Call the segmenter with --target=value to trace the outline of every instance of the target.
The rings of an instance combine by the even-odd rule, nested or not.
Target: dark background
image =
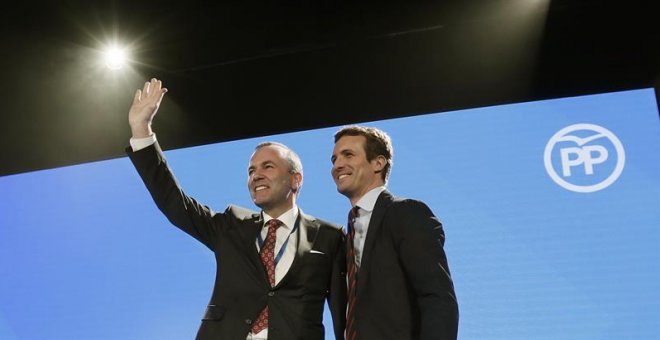
[[[374,120],[475,107],[647,87],[660,86],[660,36],[657,29],[658,13],[654,1],[536,0],[382,1],[163,1],[141,2],[85,1],[21,2],[3,6],[0,104],[0,176],[123,156],[130,134],[126,118],[133,92],[152,76],[162,79],[169,91],[153,126],[164,149],[168,149]],[[112,40],[123,41],[132,47],[130,67],[114,72],[100,68],[95,60],[102,45]],[[330,150],[332,141],[317,141],[321,150]]]

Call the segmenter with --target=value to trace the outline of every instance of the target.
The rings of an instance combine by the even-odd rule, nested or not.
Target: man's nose
[[[333,172],[339,171],[339,170],[343,169],[344,165],[344,162],[340,160],[336,160],[333,164],[332,169]]]
[[[264,178],[260,171],[256,170],[250,176],[251,181],[256,181]]]

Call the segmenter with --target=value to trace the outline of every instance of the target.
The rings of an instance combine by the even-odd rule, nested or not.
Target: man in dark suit
[[[348,126],[335,133],[335,144],[332,156],[332,175],[338,191],[349,199],[353,208],[349,215],[347,249],[348,302],[346,332],[346,340],[408,340],[456,340],[458,330],[458,305],[444,249],[444,232],[441,224],[426,204],[420,201],[395,197],[385,187],[391,170],[393,151],[390,138],[384,131],[370,127]]]
[[[253,202],[262,210],[258,212],[230,205],[224,212],[216,212],[184,193],[170,169],[151,129],[151,124],[166,91],[159,80],[153,79],[136,92],[129,114],[129,122],[132,132],[131,145],[127,152],[158,207],[173,224],[205,245],[214,252],[217,265],[216,279],[213,293],[197,333],[196,339],[217,339],[324,340],[323,312],[325,300],[329,302],[336,339],[344,339],[346,291],[344,236],[341,227],[304,214],[295,204],[303,182],[302,165],[298,156],[284,144],[269,142],[259,144],[250,158],[248,169],[248,186]]]

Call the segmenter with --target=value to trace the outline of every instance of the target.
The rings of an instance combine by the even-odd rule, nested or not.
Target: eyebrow
[[[341,150],[336,154],[343,155],[344,155],[348,153],[354,153],[356,152],[352,149],[350,148],[346,148]],[[331,157],[331,161],[333,161],[337,158],[334,153]]]
[[[266,166],[265,165],[273,164],[271,165],[277,165],[275,161],[270,160],[266,160],[256,165]],[[256,168],[256,166],[255,165],[251,165],[248,167],[248,171]]]

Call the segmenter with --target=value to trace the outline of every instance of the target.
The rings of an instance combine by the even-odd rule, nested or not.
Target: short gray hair
[[[300,158],[297,153],[290,148],[284,144],[277,142],[269,141],[259,143],[255,148],[255,151],[268,146],[274,146],[282,148],[285,152],[285,157],[289,164],[289,169],[290,173],[298,173],[303,174],[303,166]]]

